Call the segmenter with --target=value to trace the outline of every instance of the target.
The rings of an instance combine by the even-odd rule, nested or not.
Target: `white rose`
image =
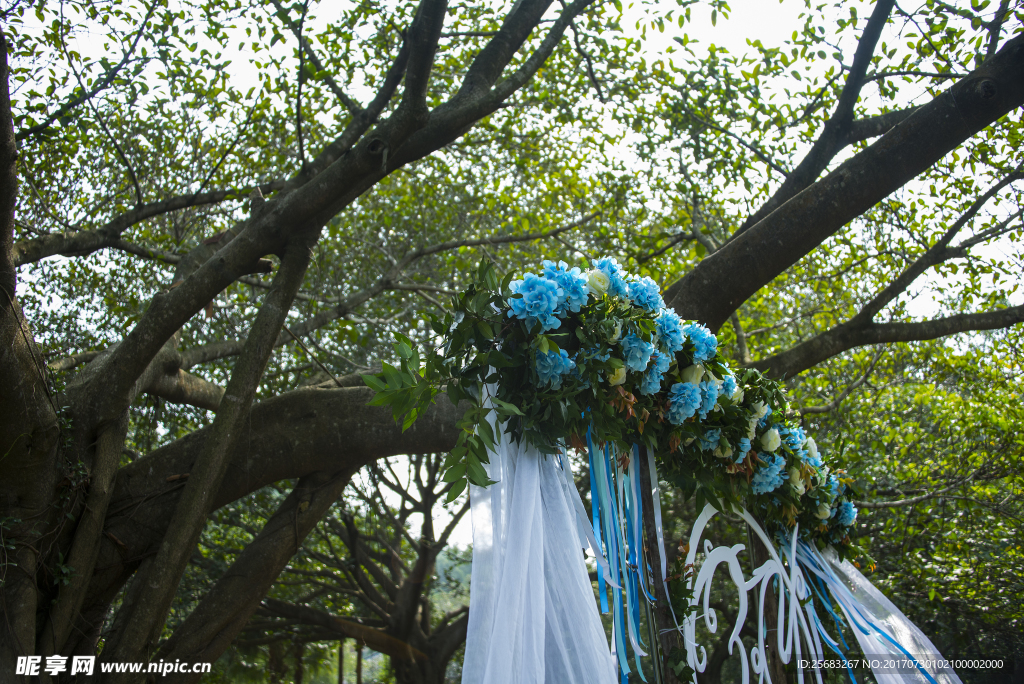
[[[790,468],[788,472],[791,485],[798,496],[802,496],[805,492],[806,488],[800,469],[794,466]]]
[[[618,342],[621,337],[621,333],[622,325],[621,321],[617,321],[612,335],[609,341],[613,343]]]
[[[818,450],[815,442],[812,437],[808,437],[805,443],[805,447],[808,451],[810,459],[815,460],[819,458]]]
[[[700,365],[692,365],[681,371],[681,378],[684,383],[691,383],[695,385],[699,384],[706,370]]]
[[[831,511],[830,507],[828,503],[821,503],[816,511],[816,515],[819,519],[824,520],[828,519],[831,515]]]
[[[609,385],[612,386],[622,385],[626,379],[626,369],[624,366],[615,369],[609,377]]]
[[[756,436],[756,428],[760,419],[755,415],[748,420],[747,439],[753,440]]]
[[[756,412],[756,416],[758,420],[762,419],[769,411],[769,407],[761,402],[756,402],[752,405],[752,409]]]
[[[610,280],[609,276],[600,270],[595,269],[588,271],[587,275],[588,279],[588,287],[592,295],[599,297],[605,294],[610,286]]]
[[[762,435],[760,441],[763,449],[767,452],[774,452],[781,444],[781,438],[778,432],[774,427]]]

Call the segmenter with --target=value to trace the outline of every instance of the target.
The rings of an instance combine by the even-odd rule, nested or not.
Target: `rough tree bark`
[[[13,128],[9,91],[8,48],[6,36],[0,31],[0,389],[0,535],[3,539],[0,549],[0,611],[4,617],[0,630],[0,663],[13,663],[16,655],[33,651],[36,642],[38,600],[37,583],[39,574],[43,573],[46,547],[54,542],[54,532],[62,518],[58,493],[59,483],[64,474],[58,451],[59,433],[56,409],[48,390],[45,365],[35,345],[31,329],[16,298],[17,272],[12,256],[15,206],[17,194],[17,148]],[[0,681],[13,675],[6,665],[0,672]]]

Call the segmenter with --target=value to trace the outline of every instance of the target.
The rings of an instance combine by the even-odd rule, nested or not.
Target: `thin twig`
[[[343,387],[343,386],[339,379],[324,366],[319,360],[306,346],[295,333],[292,332],[288,326],[282,326],[283,328],[309,356],[314,363],[330,377],[334,380],[335,384],[339,387]]]

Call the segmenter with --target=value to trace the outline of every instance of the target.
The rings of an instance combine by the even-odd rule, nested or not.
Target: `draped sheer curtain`
[[[565,469],[569,459],[540,453],[536,448],[514,443],[505,434],[485,468],[494,484],[486,488],[469,486],[474,543],[471,583],[469,620],[462,677],[463,684],[615,684],[615,667],[599,614],[584,558],[573,499]]]
[[[827,549],[823,554],[831,569],[856,601],[856,608],[861,614],[861,618],[879,626],[892,640],[873,632],[866,633],[856,629],[852,630],[857,638],[863,653],[873,661],[873,673],[878,684],[929,684],[933,681],[939,684],[963,684],[953,669],[935,665],[942,662],[943,658],[929,638],[912,622],[848,560],[840,562],[833,549]],[[931,679],[912,665],[905,652],[916,657]]]

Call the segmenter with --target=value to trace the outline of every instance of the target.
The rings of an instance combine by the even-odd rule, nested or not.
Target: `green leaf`
[[[456,481],[447,495],[446,502],[450,503],[459,497],[466,488],[468,482],[464,479]]]
[[[386,384],[375,375],[361,374],[361,378],[364,380],[365,385],[378,392],[380,392],[386,389]]]
[[[465,476],[466,466],[464,463],[459,463],[447,469],[442,479],[445,482],[452,482]]]
[[[404,386],[400,372],[395,368],[386,362],[382,364],[384,376],[387,380],[388,387],[392,389],[400,389]]]

